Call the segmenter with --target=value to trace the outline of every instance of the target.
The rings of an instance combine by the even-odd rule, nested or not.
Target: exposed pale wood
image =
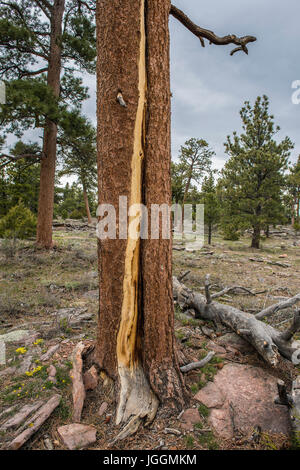
[[[73,353],[73,360],[72,358],[73,368],[71,374],[73,385],[72,396],[73,394],[73,418],[74,422],[81,422],[81,416],[85,398],[86,394],[84,385],[83,380],[83,363],[82,354],[85,347],[83,342],[79,342],[76,346]]]

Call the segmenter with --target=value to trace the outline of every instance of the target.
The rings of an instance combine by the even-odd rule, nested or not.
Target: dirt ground
[[[64,449],[57,433],[57,428],[64,424],[72,423],[71,353],[80,339],[86,344],[92,344],[95,338],[97,309],[97,265],[96,238],[94,230],[61,230],[54,231],[55,249],[49,253],[37,250],[32,242],[20,242],[13,258],[9,246],[2,241],[0,255],[0,335],[17,328],[33,330],[40,334],[32,348],[35,370],[34,374],[9,375],[1,376],[1,372],[8,367],[18,367],[22,362],[22,351],[17,352],[21,344],[9,343],[6,350],[7,364],[0,367],[0,412],[15,405],[22,405],[52,396],[54,392],[62,394],[63,398],[60,405],[36,434],[24,445],[23,449],[47,449],[46,441],[50,440],[54,449]],[[186,251],[182,243],[174,242],[173,269],[176,276],[189,270],[184,283],[200,293],[203,289],[205,275],[209,273],[215,292],[230,285],[239,285],[250,289],[255,295],[227,295],[218,300],[254,314],[270,305],[300,292],[300,237],[296,238],[292,231],[279,228],[269,239],[264,239],[260,250],[251,249],[249,235],[235,242],[223,240],[220,235],[214,236],[212,244],[194,252]],[[88,392],[82,419],[82,423],[95,425],[97,432],[97,442],[90,448],[97,449],[152,449],[159,448],[172,450],[189,449],[285,449],[291,446],[289,439],[283,436],[262,435],[258,444],[249,436],[244,436],[228,441],[215,436],[207,421],[209,410],[192,399],[193,395],[209,381],[228,360],[265,366],[254,352],[250,357],[243,356],[226,359],[215,356],[212,362],[199,371],[186,374],[186,383],[191,392],[191,407],[199,407],[201,422],[195,426],[193,432],[182,432],[178,435],[166,433],[165,428],[181,429],[179,416],[167,417],[160,409],[154,422],[149,429],[141,428],[137,434],[113,446],[111,442],[117,431],[114,425],[115,403],[111,388],[99,385],[96,390]],[[175,311],[177,347],[187,359],[202,359],[207,353],[207,342],[217,334],[213,330],[204,335],[199,328],[204,321],[187,318],[176,305]],[[92,320],[74,328],[67,323],[61,322],[58,333],[44,335],[42,322],[52,322],[54,312],[67,308],[81,308],[92,315]],[[292,309],[274,314],[268,321],[279,329],[286,329],[292,317]],[[58,341],[61,346],[48,362],[40,364],[40,356]],[[47,369],[50,364],[54,364],[57,370],[57,384],[49,383]],[[16,434],[0,431],[0,442],[7,442]],[[100,417],[97,412],[104,401],[108,404],[107,412]],[[300,373],[295,367],[293,373]]]

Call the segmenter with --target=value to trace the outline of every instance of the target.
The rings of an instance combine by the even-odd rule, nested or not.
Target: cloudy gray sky
[[[267,94],[270,99],[270,108],[281,128],[278,138],[289,136],[296,145],[290,159],[295,160],[300,152],[300,105],[292,104],[292,82],[300,79],[299,53],[300,49],[300,30],[299,26],[300,8],[300,0],[173,0],[175,5],[186,13],[197,24],[212,30],[218,35],[235,34],[241,36],[248,34],[257,36],[258,41],[249,45],[249,55],[239,52],[231,57],[230,52],[234,46],[217,46],[206,43],[206,47],[202,48],[198,39],[194,36],[174,18],[170,17],[171,51],[172,127],[172,158],[176,159],[180,147],[189,137],[199,137],[207,140],[216,153],[214,164],[215,168],[221,168],[226,160],[223,144],[228,134],[234,130],[241,131],[239,111],[245,100],[254,101],[258,95]],[[95,111],[95,80],[90,76],[89,81],[91,98],[84,106],[84,111],[93,119]]]
[[[173,99],[172,120],[172,153],[175,158],[181,145],[188,137],[198,137],[205,138],[216,152],[215,167],[221,168],[226,158],[223,147],[226,136],[234,130],[241,131],[239,111],[245,99],[252,101],[259,95],[265,94],[269,96],[271,110],[281,128],[278,138],[288,135],[296,145],[292,155],[293,161],[300,152],[300,106],[292,103],[292,82],[300,79],[299,53],[300,45],[300,30],[299,26],[300,4],[298,0],[212,0],[208,1],[190,0],[174,0],[174,4],[186,12],[197,24],[214,31],[217,35],[235,34],[242,36],[248,34],[257,36],[258,41],[249,45],[249,55],[239,52],[232,57],[229,54],[233,46],[217,46],[207,44],[205,50],[200,46],[199,41],[175,19],[170,18],[171,40],[171,70]]]
[[[300,30],[299,26],[300,8],[299,0],[173,0],[175,5],[183,10],[195,23],[212,30],[218,35],[235,34],[241,36],[248,34],[257,36],[258,41],[249,45],[249,55],[239,52],[231,57],[230,52],[234,46],[217,46],[206,43],[206,47],[202,48],[198,39],[171,16],[170,21],[171,43],[171,87],[173,95],[172,102],[172,158],[176,159],[180,146],[191,137],[205,138],[215,151],[214,167],[220,169],[226,160],[223,144],[228,134],[235,130],[241,131],[239,111],[245,100],[254,101],[258,95],[267,94],[270,99],[270,107],[276,122],[281,128],[278,138],[284,138],[287,134],[296,145],[291,157],[293,162],[300,153],[300,105],[292,104],[292,82],[300,79],[299,51],[300,47]],[[95,77],[85,76],[85,82],[90,88],[90,98],[83,106],[83,111],[95,122],[96,101],[95,94]]]

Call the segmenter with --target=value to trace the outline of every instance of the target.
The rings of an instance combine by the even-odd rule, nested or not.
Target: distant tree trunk
[[[210,223],[208,223],[208,244],[211,245],[212,237],[212,224]]]
[[[270,229],[269,225],[267,225],[265,231],[265,235],[268,239],[270,236]]]
[[[252,242],[251,247],[254,248],[259,249],[260,247],[260,241],[261,227],[259,218],[260,218],[262,210],[260,203],[256,208],[255,210],[255,214],[256,220],[254,224],[253,225]]]
[[[41,161],[39,202],[38,207],[37,236],[37,243],[39,247],[50,249],[52,246],[52,226],[53,218],[54,194],[56,158],[57,136],[57,124],[47,118],[44,131],[43,148],[44,157]],[[65,1],[63,0],[55,0],[53,6],[53,11],[51,17],[51,27],[50,54],[48,70],[47,83],[52,90],[55,97],[58,98],[60,93],[61,54],[61,46],[60,42],[62,33],[62,23]]]
[[[189,176],[185,187],[183,199],[183,203],[183,207],[186,201],[187,197],[189,191],[192,178],[192,174],[193,168],[192,166],[191,169],[190,176]]]
[[[83,183],[83,194],[84,200],[86,211],[87,216],[88,220],[88,224],[90,224],[92,223],[92,219],[90,211],[88,197],[85,185]]]
[[[112,204],[116,209],[117,222],[119,218],[119,196],[128,196],[128,206],[137,203],[143,203],[149,208],[151,204],[171,204],[170,155],[170,99],[169,54],[169,0],[117,0],[103,0],[97,2],[98,70],[98,158],[99,204]],[[175,352],[171,265],[172,248],[171,240],[151,240],[119,239],[119,227],[117,223],[117,239],[107,239],[99,241],[100,296],[97,348],[97,359],[101,369],[115,381],[119,396],[118,400],[117,423],[126,422],[130,416],[145,417],[150,421],[154,418],[159,401],[179,410],[184,404],[185,391]],[[116,99],[120,91],[127,106],[121,106]]]
[[[296,218],[296,214],[295,207],[297,203],[297,199],[296,197],[293,201],[292,206],[292,216],[291,225],[294,226],[295,224]]]
[[[257,224],[253,226],[252,242],[251,247],[254,248],[259,249],[260,247],[260,226]]]

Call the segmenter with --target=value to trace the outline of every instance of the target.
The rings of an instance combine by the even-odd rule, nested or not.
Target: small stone
[[[196,394],[194,398],[201,403],[203,403],[206,407],[211,408],[221,408],[225,401],[225,398],[222,393],[216,385],[212,382],[208,382],[208,384]]]
[[[100,407],[98,412],[98,416],[100,416],[101,417],[106,411],[108,407],[108,403],[107,402],[103,402]]]
[[[212,341],[209,341],[207,345],[207,349],[210,350],[211,350],[219,354],[226,354],[226,352],[225,348],[216,343]]]
[[[17,373],[21,375],[27,373],[25,372],[29,371],[32,363],[33,357],[30,355],[26,355],[23,360],[21,364],[17,369]]]
[[[191,408],[186,410],[183,414],[181,418],[181,425],[184,430],[188,431],[192,429],[193,429],[194,425],[200,422],[200,416],[198,410],[193,408]]]
[[[86,390],[94,390],[98,385],[98,374],[97,370],[95,366],[92,366],[89,370],[84,373],[83,382],[84,380],[84,385]]]
[[[63,442],[66,447],[70,450],[80,449],[85,448],[90,445],[96,442],[96,430],[94,427],[77,423],[72,424],[59,427],[57,431]]]
[[[47,370],[49,377],[53,377],[52,378],[56,376],[57,371],[54,365],[50,365]]]
[[[45,438],[47,439],[44,439],[44,443],[47,450],[53,450],[54,448],[54,447],[50,439],[49,438]]]
[[[16,371],[16,367],[11,367],[7,368],[0,372],[0,378],[5,376],[14,374]]]

